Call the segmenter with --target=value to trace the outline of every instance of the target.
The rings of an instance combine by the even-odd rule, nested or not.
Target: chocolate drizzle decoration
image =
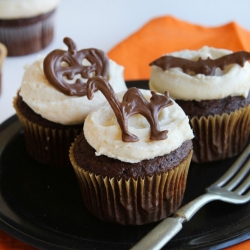
[[[68,51],[58,49],[53,51],[48,54],[44,60],[43,67],[44,65],[44,73],[49,82],[59,91],[66,95],[73,96],[82,96],[86,95],[86,82],[90,77],[98,75],[108,79],[109,67],[109,59],[103,51],[94,48],[79,50],[78,52],[75,44],[72,39],[66,37],[63,41],[68,47]],[[87,60],[88,65],[83,65],[83,60]]]
[[[245,51],[240,51],[238,52],[232,53],[221,57],[216,59],[212,59],[208,58],[204,60],[200,58],[196,61],[186,59],[172,56],[168,55],[163,56],[155,60],[148,65],[152,66],[155,65],[159,67],[164,71],[170,68],[173,68],[178,67],[182,69],[184,73],[188,73],[193,72],[196,74],[202,74],[212,76],[214,76],[216,68],[221,68],[219,69],[224,70],[228,65],[233,64],[237,64],[243,67],[245,62],[249,60],[250,60],[250,53]]]
[[[107,80],[100,76],[96,76],[89,79],[87,83],[87,95],[88,99],[93,99],[93,91],[99,90],[103,93],[113,110],[116,116],[117,120],[122,132],[122,140],[125,142],[135,142],[139,140],[136,135],[132,134],[128,131],[128,118],[135,114],[141,114],[146,118],[149,123],[151,128],[150,135],[150,140],[163,140],[167,138],[168,130],[160,131],[159,128],[158,115],[160,111],[164,108],[169,106],[173,104],[172,100],[171,100],[167,91],[162,95],[155,92],[151,90],[151,95],[150,102],[148,102],[139,90],[135,87],[128,89],[126,93],[124,94],[122,102],[119,101],[113,90],[111,85],[109,84]]]

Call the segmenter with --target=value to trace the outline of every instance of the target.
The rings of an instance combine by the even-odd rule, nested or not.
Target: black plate
[[[75,175],[71,168],[59,170],[39,164],[27,155],[22,131],[17,117],[13,116],[0,126],[0,227],[8,233],[21,240],[39,248],[48,249],[129,249],[158,223],[139,226],[123,226],[103,222],[92,216],[86,209],[83,204]],[[243,205],[234,205],[216,201],[205,205],[189,222],[185,223],[183,229],[167,245],[167,249],[217,249],[227,247],[250,238],[250,203]],[[185,204],[203,193],[205,188],[219,178],[225,170],[237,159],[233,158],[228,160],[207,164],[191,164],[187,183],[187,187],[183,202]],[[129,87],[136,85],[147,89],[147,81],[128,82]]]

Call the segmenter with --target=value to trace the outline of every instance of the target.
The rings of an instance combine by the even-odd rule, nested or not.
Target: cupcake
[[[51,43],[54,33],[54,16],[59,0],[45,0],[41,1],[33,0],[0,0],[0,41],[5,44],[8,50],[8,56],[20,56],[29,54],[37,52],[41,50]]]
[[[192,142],[193,134],[189,124],[188,118],[183,111],[174,101],[170,99],[166,91],[163,95],[147,90],[130,89],[125,93],[120,93],[116,96],[105,79],[97,76],[88,80],[88,95],[91,99],[93,91],[97,89],[103,92],[108,101],[90,112],[85,121],[83,133],[78,136],[70,149],[70,159],[80,186],[84,203],[88,210],[95,216],[104,221],[126,225],[140,225],[160,220],[172,214],[181,204],[186,186],[186,181],[192,154]]]
[[[5,46],[4,45],[0,43],[0,94],[1,96],[2,77],[2,68],[3,62],[7,54],[7,50]]]
[[[74,139],[82,130],[83,124],[86,117],[91,110],[102,103],[105,99],[101,92],[96,92],[97,98],[93,101],[89,101],[86,95],[86,82],[88,78],[94,75],[101,75],[108,79],[116,92],[127,90],[123,76],[123,67],[110,60],[103,51],[96,49],[85,49],[77,51],[74,42],[69,38],[65,38],[64,41],[68,47],[68,51],[62,50],[55,50],[50,53],[43,59],[38,60],[26,68],[23,76],[22,83],[17,95],[14,99],[14,107],[23,127],[27,151],[31,156],[39,162],[48,165],[59,167],[64,167],[71,166],[68,156],[68,151],[71,144]],[[74,94],[77,90],[77,95]]]
[[[199,50],[195,51],[186,50],[172,53],[157,59],[149,64],[152,66],[149,84],[150,89],[162,93],[167,89],[171,96],[183,109],[188,116],[195,135],[193,142],[194,150],[193,161],[200,163],[221,160],[235,156],[244,148],[249,139],[250,131],[250,65],[248,61],[250,58],[250,53],[242,51],[234,53],[228,50],[209,47],[205,46]]]

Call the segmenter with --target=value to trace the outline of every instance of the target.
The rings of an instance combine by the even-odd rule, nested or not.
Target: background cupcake
[[[53,51],[43,59],[38,60],[26,68],[22,81],[21,87],[17,95],[14,100],[14,106],[24,129],[25,140],[28,153],[39,162],[49,165],[60,167],[70,166],[70,162],[68,158],[68,151],[71,143],[80,132],[87,114],[95,107],[102,103],[105,99],[103,95],[99,92],[96,93],[97,97],[93,102],[89,101],[86,95],[80,91],[84,90],[85,82],[80,76],[85,77],[85,81],[94,74],[101,74],[109,80],[114,88],[117,92],[127,89],[123,78],[123,67],[108,59],[105,53],[99,50],[95,49],[76,50],[76,46],[70,38],[65,38],[64,41],[69,47],[69,51],[58,50]],[[73,96],[74,88],[78,88],[81,96]],[[60,91],[68,86],[66,93]],[[95,62],[98,61],[99,65]]]
[[[193,141],[194,145],[193,161],[198,162],[202,162],[220,160],[236,155],[243,149],[248,141],[250,133],[250,65],[248,61],[250,57],[249,52],[241,52],[234,55],[228,50],[203,47],[202,49],[195,51],[186,50],[172,53],[156,60],[150,64],[152,67],[149,85],[151,90],[155,90],[161,93],[166,90],[170,91],[170,95],[180,105],[189,117],[194,133],[195,137]],[[225,55],[231,55],[231,58],[223,59]],[[179,58],[188,59],[180,62]],[[213,60],[206,60],[208,58]]]
[[[2,44],[0,42],[0,94],[1,96],[2,82],[2,68],[3,62],[5,58],[7,55],[7,51],[6,47]]]
[[[110,87],[105,89],[102,84],[103,91],[109,101],[95,109],[87,116],[84,125],[84,134],[79,135],[70,150],[70,158],[81,188],[83,200],[90,212],[102,220],[127,225],[138,225],[161,220],[175,211],[181,204],[185,189],[187,176],[192,153],[192,142],[193,134],[186,116],[181,108],[166,95],[159,95],[153,94],[152,99],[150,91],[146,90],[129,89],[125,95],[122,104],[114,95],[110,96]],[[155,131],[144,116],[147,111],[157,110],[155,123],[157,131]],[[128,122],[123,119],[124,123],[118,118],[117,107],[125,114],[126,118],[130,117]],[[159,109],[159,99],[163,99],[167,105]],[[139,97],[141,92],[145,99],[144,101]],[[123,127],[127,124],[128,131]],[[138,107],[139,113],[135,112]]]
[[[59,0],[43,0],[41,1],[37,0],[0,0],[0,41],[7,46],[8,52],[8,56],[18,56],[30,54],[41,50],[51,43],[54,33],[54,16]]]

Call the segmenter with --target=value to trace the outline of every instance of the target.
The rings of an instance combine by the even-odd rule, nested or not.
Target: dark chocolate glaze
[[[166,172],[170,169],[172,169],[177,166],[185,159],[189,156],[188,155],[192,149],[192,142],[193,141],[189,140],[183,143],[180,147],[168,154],[163,156],[159,156],[149,160],[144,160],[140,162],[136,163],[131,163],[123,162],[119,160],[102,155],[98,156],[95,155],[95,151],[88,143],[85,138],[83,134],[80,134],[78,138],[76,139],[73,150],[74,156],[77,163],[82,168],[98,175],[120,178],[134,178],[148,176],[152,176],[156,174],[160,174]]]
[[[74,83],[68,83],[67,79],[68,80],[73,80],[76,75],[80,74],[83,79],[88,79],[94,75],[103,76],[104,78],[108,78],[109,68],[109,59],[103,51],[93,48],[77,51],[76,46],[72,39],[65,37],[64,42],[68,47],[68,51],[60,50],[55,50],[49,53],[44,60],[43,67],[44,65],[44,73],[50,84],[54,86],[58,91],[60,91],[66,95],[75,96],[82,96],[86,95],[86,83],[80,78],[76,79]],[[85,66],[82,63],[85,58],[91,65]],[[62,66],[62,62],[66,62],[68,66]]]
[[[245,62],[250,59],[250,53],[245,51],[239,51],[241,52],[237,52],[229,54],[213,60],[213,59],[208,58],[204,60],[200,58],[199,59],[198,61],[195,61],[182,58],[176,57],[170,55],[166,55],[159,58],[155,60],[148,65],[152,66],[155,65],[159,67],[164,71],[170,68],[173,68],[178,67],[182,69],[184,73],[188,73],[193,72],[196,74],[201,74],[213,76],[215,73],[216,68],[221,68],[219,69],[224,70],[226,66],[230,65],[231,64],[238,64],[242,67],[243,67]]]
[[[231,97],[231,96],[216,100],[212,100],[192,101],[176,100],[176,101],[190,118],[194,117],[198,117],[199,118],[202,116],[208,117],[210,115],[214,116],[215,114],[221,115],[224,113],[230,114],[230,113],[240,109],[240,108],[245,107],[250,104],[250,90],[246,99],[242,96],[235,96]]]
[[[152,97],[150,98],[150,102],[148,102],[139,90],[135,87],[131,88],[124,94],[122,102],[119,101],[114,92],[111,86],[105,78],[97,76],[89,79],[87,83],[88,98],[91,99],[93,98],[93,91],[99,90],[103,93],[113,110],[116,116],[119,125],[122,131],[122,140],[125,142],[134,142],[139,140],[137,136],[132,134],[128,130],[128,120],[131,115],[137,114],[141,114],[146,118],[149,123],[151,128],[150,139],[153,140],[163,140],[167,138],[168,130],[161,131],[159,126],[158,117],[159,112],[164,108],[169,106],[173,104],[168,92],[165,92],[164,95],[160,95],[151,90]]]

